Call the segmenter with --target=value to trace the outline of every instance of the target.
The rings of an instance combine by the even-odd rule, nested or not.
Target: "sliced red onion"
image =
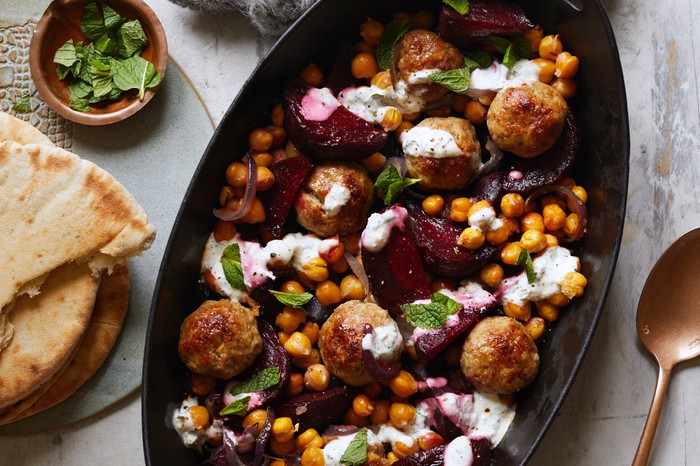
[[[226,460],[229,466],[246,466],[241,460],[236,450],[237,444],[237,440],[235,432],[231,429],[224,427],[223,431],[223,435],[224,449]]]
[[[366,371],[373,377],[378,380],[386,380],[396,375],[401,369],[401,361],[397,360],[392,362],[387,362],[377,359],[374,355],[371,350],[362,348],[362,355],[363,361]],[[366,335],[374,333],[373,325],[366,323],[363,329],[363,335]]]
[[[405,158],[401,157],[391,157],[387,159],[387,165],[393,165],[396,169],[399,175],[403,178],[406,176],[407,168]]]
[[[488,161],[481,166],[474,174],[471,178],[475,179],[480,176],[490,173],[496,169],[499,165],[504,156],[503,151],[495,144],[491,138],[488,138],[485,147],[489,152],[490,156]]]
[[[246,188],[244,195],[239,207],[234,211],[231,210],[224,207],[214,210],[214,215],[221,220],[228,221],[232,221],[240,219],[248,213],[256,196],[257,188],[257,165],[253,157],[249,154],[247,154],[247,164],[248,172]]]
[[[360,262],[352,255],[345,251],[344,256],[349,266],[355,275],[360,281],[362,285],[365,292],[366,297],[366,301],[371,302],[375,302],[371,296],[369,280],[364,268]]]
[[[359,431],[359,427],[352,425],[331,425],[325,430],[324,435],[335,436],[341,436],[354,434]]]
[[[263,466],[267,458],[265,455],[265,450],[270,439],[272,424],[274,422],[275,418],[274,410],[269,406],[266,410],[266,418],[262,430],[257,437],[255,443],[255,454],[253,466]]]
[[[537,189],[530,193],[526,200],[526,209],[532,206],[536,198],[544,194],[553,193],[563,194],[567,199],[573,203],[575,207],[575,212],[578,216],[578,226],[572,235],[561,239],[560,241],[565,243],[577,241],[584,235],[587,223],[587,209],[583,201],[571,190],[565,186],[561,185],[549,185]]]

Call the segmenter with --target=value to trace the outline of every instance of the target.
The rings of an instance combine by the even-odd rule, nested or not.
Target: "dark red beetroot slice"
[[[484,305],[463,308],[458,312],[459,320],[457,324],[452,326],[443,328],[439,330],[431,330],[414,337],[414,344],[418,360],[421,364],[425,364],[443,351],[453,342],[463,334],[478,321],[491,311],[496,308],[497,304],[495,299],[489,303]]]
[[[315,121],[305,118],[302,112],[302,101],[310,87],[298,79],[291,83],[285,90],[283,101],[285,113],[285,125],[290,139],[299,150],[306,155],[319,158],[334,160],[359,160],[373,154],[383,148],[388,138],[387,133],[381,128],[373,125],[341,106],[335,109],[328,118],[322,121]]]
[[[423,299],[429,299],[431,295],[430,288],[430,282],[423,265],[418,248],[412,237],[405,228],[401,229],[394,227],[391,231],[389,240],[384,248],[378,252],[371,252],[362,247],[362,262],[368,277],[372,294],[379,305],[395,316],[400,316],[402,312],[399,305],[409,303]]]
[[[439,21],[439,32],[443,39],[459,47],[466,47],[477,44],[488,42],[490,36],[501,36],[510,37],[519,35],[534,27],[534,25],[519,6],[508,0],[471,0],[470,12],[466,15],[462,15],[451,7],[444,5],[441,11]]]
[[[508,192],[527,194],[538,188],[556,183],[565,177],[574,165],[579,151],[580,141],[580,129],[571,111],[565,121],[564,130],[554,146],[539,156],[527,159],[511,155],[503,162],[503,166],[510,166],[510,170],[503,170],[491,173],[478,181],[474,187],[473,193],[476,198],[489,200],[493,204],[499,201],[502,195]],[[520,172],[521,176],[512,177],[513,172]]]
[[[445,445],[441,445],[421,452],[415,453],[404,457],[400,459],[393,464],[395,466],[444,466],[445,464],[444,456],[445,450]]]
[[[346,387],[339,387],[317,393],[308,393],[293,397],[287,398],[278,403],[275,411],[278,417],[290,417],[294,423],[300,423],[300,432],[312,427],[320,432],[328,426],[339,421],[350,406],[355,395],[354,391]]]
[[[267,208],[265,225],[269,232],[276,238],[281,237],[284,225],[293,205],[300,188],[306,178],[313,168],[313,164],[307,157],[299,156],[280,160],[269,167],[275,177],[275,183],[269,191],[261,194],[263,203]]]
[[[251,375],[264,369],[275,367],[279,368],[280,374],[280,383],[269,389],[256,393],[256,397],[252,397],[248,407],[248,411],[258,408],[278,398],[288,383],[290,373],[291,359],[289,355],[281,343],[273,326],[263,319],[258,319],[258,330],[262,339],[263,344],[263,348],[262,352],[250,370]]]
[[[450,220],[439,217],[429,216],[420,206],[407,202],[408,219],[407,224],[423,259],[426,268],[430,271],[440,275],[452,277],[464,277],[472,273],[485,264],[494,260],[498,254],[498,249],[494,246],[487,244],[477,250],[472,251],[458,245],[458,239],[462,230],[453,225]]]

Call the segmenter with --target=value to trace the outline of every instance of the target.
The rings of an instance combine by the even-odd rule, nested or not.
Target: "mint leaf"
[[[498,52],[502,54],[505,54],[508,48],[512,44],[509,40],[501,37],[495,36],[490,36],[490,41],[495,47]]]
[[[117,50],[117,43],[111,38],[107,34],[99,38],[95,43],[95,47],[97,51],[103,54],[108,55],[114,55]]]
[[[448,5],[454,9],[460,14],[465,15],[470,12],[470,4],[468,0],[443,0],[444,4]]]
[[[340,459],[340,463],[349,466],[362,466],[368,461],[367,448],[367,428],[363,427],[357,432]]]
[[[146,88],[156,87],[161,82],[162,78],[160,74],[150,62],[137,55],[122,61],[116,60],[112,60],[112,67],[114,78],[114,85],[124,91],[131,89],[138,89],[138,95],[139,99],[143,99]]]
[[[117,12],[108,5],[104,4],[102,6],[103,19],[103,23],[105,28],[107,32],[111,32],[115,30],[122,24],[126,21],[126,18],[121,17]]]
[[[470,82],[470,69],[465,67],[465,68],[456,69],[438,72],[429,75],[428,78],[437,83],[458,94],[467,94]]]
[[[116,33],[119,55],[122,58],[128,58],[141,50],[142,48],[148,41],[147,37],[141,25],[138,20],[132,20],[124,23]]]
[[[482,51],[471,51],[466,53],[465,54],[465,64],[470,68],[484,68],[489,67],[492,63],[492,58],[490,54],[486,52]],[[475,63],[479,66],[473,66],[468,63],[467,60]]]
[[[239,395],[245,393],[250,393],[263,391],[276,385],[280,382],[281,377],[279,368],[275,367],[267,368],[255,374],[247,381],[240,385],[234,387],[231,391],[231,395]]]
[[[81,20],[81,30],[86,37],[93,41],[97,41],[99,38],[107,33],[101,9],[96,3],[92,3],[85,5],[82,19]]]
[[[233,287],[239,290],[246,291],[247,289],[244,280],[240,254],[240,248],[238,244],[231,244],[224,249],[222,256],[221,261],[226,279],[231,285]]]
[[[416,179],[408,178],[402,178],[395,167],[390,164],[382,172],[378,177],[374,185],[375,192],[381,189],[384,191],[384,200],[386,206],[391,205],[403,189],[416,183],[420,180]]]
[[[232,415],[239,416],[245,416],[247,413],[247,408],[250,400],[250,396],[247,396],[231,403],[226,406],[220,411],[219,415],[222,416]]]
[[[432,302],[424,304],[406,304],[399,306],[403,312],[407,322],[416,327],[432,330],[440,329],[444,327],[447,321],[447,317],[462,309],[462,305],[447,296],[440,293],[436,293],[431,296]]]
[[[69,85],[69,94],[72,100],[74,98],[80,99],[87,98],[93,91],[93,86],[81,80],[77,80]]]
[[[518,257],[516,264],[522,266],[525,270],[528,281],[531,285],[535,280],[536,274],[532,260],[531,256],[526,249],[522,249]]]
[[[30,93],[26,90],[15,102],[12,107],[12,111],[13,110],[19,113],[27,113],[31,111]]]
[[[391,64],[391,59],[394,48],[401,38],[408,32],[410,23],[408,19],[403,18],[392,20],[385,28],[383,33],[378,43],[376,53],[377,62],[380,68],[384,70],[389,68]]]
[[[270,294],[271,292],[279,302],[286,306],[290,306],[292,307],[299,308],[310,301],[313,297],[312,293],[307,292],[301,293],[292,293],[270,290]]]
[[[521,59],[528,59],[530,55],[530,43],[528,40],[520,38],[515,39],[511,42],[510,40],[496,36],[492,36],[489,38],[498,51],[504,55],[503,60],[503,64],[510,69]]]
[[[437,292],[432,295],[432,301],[438,303],[442,304],[446,309],[448,315],[452,315],[462,309],[462,305],[448,296],[444,294]]]
[[[70,39],[59,48],[54,55],[53,62],[68,68],[72,67],[79,59],[76,52],[76,48],[74,44],[72,39]]]

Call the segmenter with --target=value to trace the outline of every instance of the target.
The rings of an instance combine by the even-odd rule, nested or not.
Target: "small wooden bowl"
[[[38,23],[31,41],[29,59],[31,75],[40,97],[53,109],[62,116],[74,122],[92,126],[111,124],[122,120],[135,113],[149,102],[158,87],[147,89],[143,99],[139,101],[136,89],[123,92],[119,99],[91,105],[90,112],[82,112],[72,109],[69,105],[68,81],[59,79],[53,59],[57,49],[70,39],[75,42],[82,41],[86,44],[90,42],[81,32],[80,24],[85,5],[96,0],[54,0],[46,10]],[[148,39],[147,44],[140,55],[152,63],[164,78],[168,57],[167,43],[163,27],[154,12],[141,0],[108,0],[100,2],[110,6],[123,17],[139,20]]]

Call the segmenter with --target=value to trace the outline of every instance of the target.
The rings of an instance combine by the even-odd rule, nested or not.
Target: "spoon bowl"
[[[683,235],[664,252],[650,272],[640,297],[637,313],[637,331],[640,339],[649,352],[654,355],[659,365],[659,372],[655,392],[647,419],[632,466],[642,466],[647,464],[672,369],[677,363],[700,356],[700,317],[697,312],[700,298],[700,227]]]

